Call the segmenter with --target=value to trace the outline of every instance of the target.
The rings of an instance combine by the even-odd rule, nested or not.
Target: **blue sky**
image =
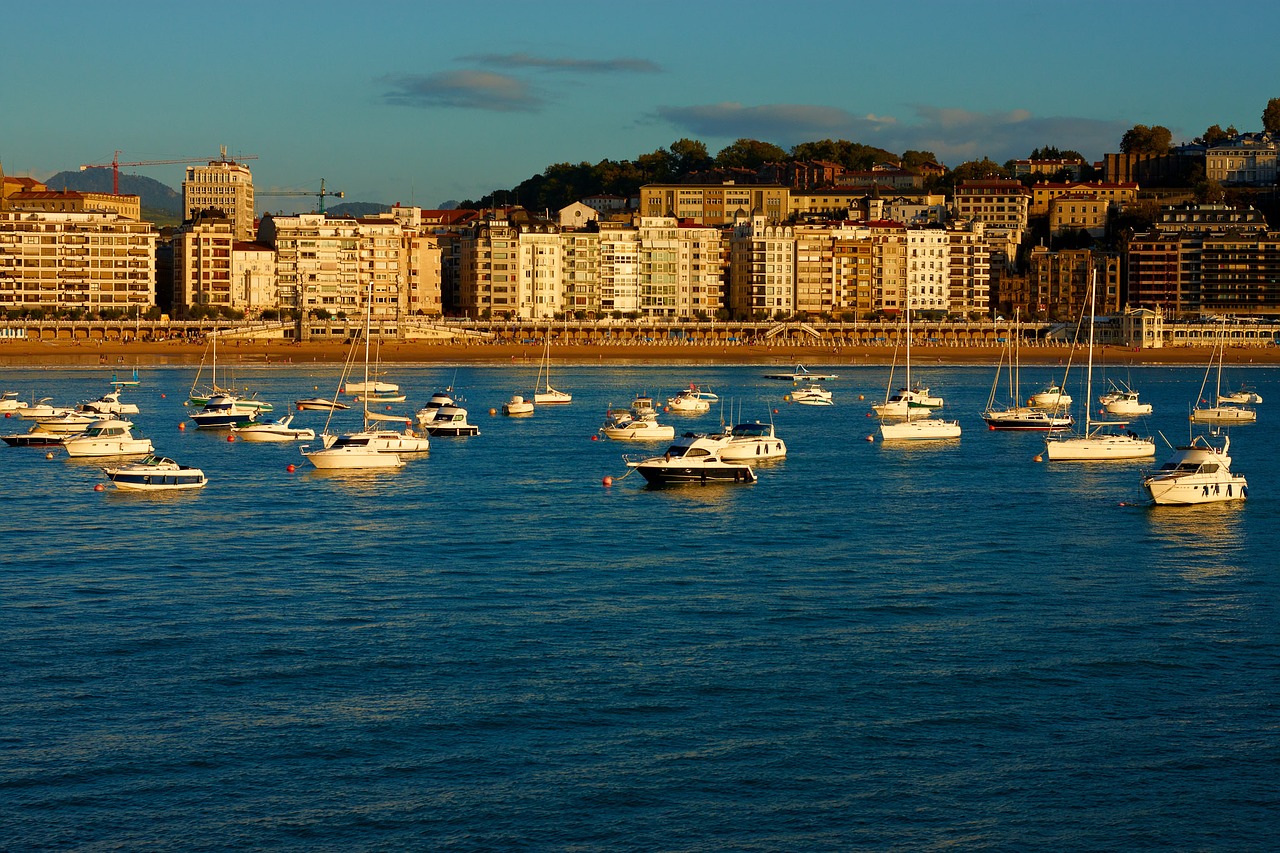
[[[1000,163],[1048,144],[1100,159],[1133,124],[1165,124],[1177,141],[1191,140],[1213,124],[1257,131],[1268,99],[1280,96],[1280,54],[1273,48],[1280,7],[1256,3],[1237,12],[1188,2],[931,2],[666,2],[379,2],[364,4],[267,0],[210,4],[66,1],[4,4],[0,78],[0,160],[6,173],[42,177],[86,163],[108,162],[118,148],[123,162],[217,156],[220,145],[246,156],[258,189],[341,189],[349,200],[433,206],[513,186],[553,163],[632,159],[685,137],[702,140],[713,154],[743,136],[790,147],[798,142],[842,138],[892,150],[931,150],[948,166],[987,155]],[[181,165],[128,169],[180,187]],[[270,209],[293,209],[292,199],[274,199]]]

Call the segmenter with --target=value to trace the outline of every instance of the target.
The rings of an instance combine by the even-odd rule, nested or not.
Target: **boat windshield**
[[[763,437],[768,435],[769,428],[766,425],[757,423],[749,423],[736,425],[732,429],[731,434],[735,437]]]

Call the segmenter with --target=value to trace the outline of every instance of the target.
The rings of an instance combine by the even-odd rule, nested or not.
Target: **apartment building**
[[[173,271],[174,281],[173,296],[174,310],[180,315],[189,314],[191,307],[200,306],[216,309],[244,310],[248,307],[243,292],[233,287],[232,263],[233,259],[233,246],[236,241],[232,222],[220,209],[198,211],[173,233]]]
[[[1032,175],[1056,175],[1063,172],[1069,173],[1072,179],[1078,181],[1086,164],[1082,159],[1072,159],[1052,158],[1050,159],[1023,159],[1013,161],[1012,166],[1013,173],[1015,178]]]
[[[480,223],[460,237],[458,250],[459,258],[459,308],[465,315],[482,319],[493,317],[514,317],[519,314],[518,279],[519,236],[517,228],[508,218],[495,218]]]
[[[1069,231],[1084,231],[1095,237],[1100,237],[1105,234],[1110,204],[1096,193],[1089,191],[1077,191],[1056,196],[1049,201],[1049,234],[1058,234]]]
[[[140,197],[136,195],[115,195],[107,193],[72,191],[53,191],[45,189],[30,189],[11,194],[6,201],[8,210],[43,213],[65,213],[70,212],[115,214],[125,219],[136,221],[141,219]]]
[[[563,255],[559,228],[548,221],[530,221],[517,228],[514,262],[516,314],[523,319],[550,319],[562,314],[566,310]]]
[[[717,184],[655,184],[643,186],[640,191],[640,216],[645,217],[669,217],[681,220],[687,220],[710,226],[732,226],[740,216],[762,215],[767,222],[778,223],[787,218],[790,212],[790,191],[788,187],[775,184],[753,184],[721,183]]]
[[[985,179],[962,182],[956,186],[953,198],[953,207],[958,219],[984,223],[986,238],[992,246],[993,255],[997,253],[1011,263],[1027,229],[1031,197],[1031,191],[1017,181],[1002,179]]]
[[[79,309],[89,311],[118,310],[126,314],[144,311],[155,304],[155,264],[157,233],[152,224],[129,219],[116,213],[26,212],[8,210],[0,213],[0,309]]]
[[[796,237],[794,227],[772,224],[766,215],[757,215],[739,218],[730,237],[730,277],[727,307],[732,317],[739,319],[786,317],[795,312]]]
[[[232,223],[235,240],[250,241],[254,239],[255,203],[252,176],[248,167],[232,160],[209,160],[206,166],[190,166],[186,168],[182,187],[184,219],[192,219],[198,212],[213,208],[220,210]]]
[[[1086,316],[1092,273],[1098,271],[1097,310],[1098,315],[1116,313],[1122,309],[1119,256],[1099,254],[1087,249],[1051,251],[1043,247],[1036,247],[1031,252],[1028,263],[1027,291],[1014,297],[1014,303],[1024,317],[1072,322],[1077,322]]]
[[[950,240],[945,228],[910,228],[905,232],[906,248],[906,304],[914,312],[949,313],[951,306],[951,283]]]
[[[1201,249],[1200,312],[1241,317],[1262,314],[1273,314],[1280,310],[1280,232],[1250,235],[1229,232],[1205,237]]]
[[[908,267],[907,228],[904,224],[888,220],[867,223],[872,250],[872,310],[877,313],[896,315],[906,309],[908,297]]]
[[[279,291],[279,282],[276,273],[276,254],[273,247],[255,242],[234,241],[231,245],[231,302],[245,311],[246,317],[259,317],[266,311],[277,311],[283,307]]]
[[[962,316],[987,315],[991,308],[991,292],[990,283],[991,273],[990,250],[985,238],[984,224],[975,222],[959,222],[949,224],[946,231],[949,247],[948,260],[950,267],[950,313]]]
[[[672,318],[695,317],[714,317],[723,306],[724,278],[728,262],[728,248],[724,229],[671,219],[641,217],[639,223],[641,313],[647,316]],[[646,301],[646,289],[651,292],[651,301]]]
[[[1091,193],[1107,204],[1122,207],[1136,201],[1140,186],[1134,182],[1109,183],[1100,181],[1090,182],[1071,181],[1073,182],[1038,182],[1031,187],[1031,201],[1029,209],[1029,216],[1047,216],[1050,212],[1050,204],[1053,199],[1065,195],[1079,193]]]
[[[601,252],[602,236],[598,228],[562,233],[565,302],[566,312],[570,312],[576,317],[584,317],[589,313],[595,316],[601,309]]]
[[[640,310],[640,251],[641,235],[639,229],[629,224],[614,222],[599,222],[600,248],[599,279],[600,311],[613,316],[625,316]]]

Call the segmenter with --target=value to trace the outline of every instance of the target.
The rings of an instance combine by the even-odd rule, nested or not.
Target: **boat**
[[[216,348],[218,336],[214,334],[210,334],[209,343],[199,365],[191,386],[187,400],[186,405],[197,406],[204,406],[212,396],[229,392],[229,389],[224,389],[218,386],[216,380]],[[204,367],[206,354],[211,355],[211,379],[208,385],[201,386],[200,382]]]
[[[415,416],[419,425],[424,427],[434,420],[440,408],[455,405],[455,400],[450,396],[453,390],[451,386],[445,391],[433,393],[430,399],[422,408],[417,411]]]
[[[294,415],[290,414],[277,419],[270,419],[241,426],[232,426],[232,433],[239,439],[250,442],[284,442],[298,440],[312,440],[317,436],[313,428],[295,428],[291,424]]]
[[[535,404],[521,395],[513,395],[508,402],[504,403],[502,407],[502,413],[506,416],[510,416],[515,417],[532,415],[535,410]]]
[[[640,394],[635,397],[630,406],[629,412],[632,418],[637,419],[656,420],[658,416],[658,411],[651,396]]]
[[[100,420],[102,416],[76,411],[69,411],[61,414],[46,418],[39,418],[36,422],[40,429],[46,432],[66,434],[77,434],[82,432],[96,421]]]
[[[294,405],[298,411],[304,411],[308,410],[323,411],[344,410],[349,409],[348,405],[337,400],[318,397],[306,398],[295,401]]]
[[[132,377],[128,379],[120,379],[117,374],[113,373],[110,384],[118,389],[126,387],[136,387],[140,385],[140,378],[136,366],[132,371]]]
[[[757,477],[750,465],[744,462],[724,460],[721,455],[727,439],[723,434],[716,436],[692,433],[686,433],[679,438],[660,456],[637,458],[623,457],[627,466],[639,472],[649,484],[658,485],[689,483],[754,483]]]
[[[214,429],[223,429],[247,425],[255,421],[260,410],[256,407],[242,405],[241,399],[230,393],[219,393],[211,395],[201,409],[189,415],[199,428]]]
[[[81,412],[105,415],[118,415],[139,414],[139,409],[136,404],[123,402],[121,398],[122,389],[116,388],[95,400],[82,403],[76,408]]]
[[[45,447],[61,445],[73,433],[56,433],[47,431],[40,428],[39,424],[34,424],[27,432],[7,435],[0,437],[8,445],[14,447]]]
[[[806,386],[794,389],[789,396],[792,402],[803,405],[820,406],[830,406],[834,404],[832,392],[815,383],[812,383]]]
[[[181,465],[169,458],[152,454],[141,460],[103,470],[106,475],[120,490],[157,491],[199,489],[207,485],[207,479],[202,470],[194,467]]]
[[[959,438],[962,431],[958,421],[950,421],[933,417],[933,411],[943,405],[941,398],[930,397],[928,389],[911,386],[911,324],[910,293],[904,313],[906,337],[905,356],[905,385],[892,394],[888,393],[893,386],[892,369],[886,388],[886,401],[880,406],[873,406],[873,410],[880,416],[880,429],[882,440],[891,442],[904,441],[942,440]]]
[[[1052,383],[1031,396],[1028,401],[1028,405],[1034,408],[1051,409],[1059,409],[1069,407],[1074,399],[1058,384]]]
[[[1155,472],[1143,478],[1142,486],[1156,505],[1189,505],[1246,499],[1249,485],[1244,475],[1231,472],[1230,441],[1228,436],[1224,436],[1221,448],[1214,447],[1204,435],[1197,435],[1188,444],[1175,448],[1175,453]]]
[[[1262,397],[1253,389],[1247,386],[1243,386],[1235,391],[1217,395],[1217,401],[1220,403],[1230,403],[1244,405],[1252,405],[1261,404],[1263,401]]]
[[[216,375],[216,360],[218,333],[210,333],[210,344],[206,351],[210,354],[211,372],[210,384],[203,387],[199,385],[204,365],[203,355],[185,404],[189,406],[199,406],[207,408],[210,402],[218,398],[217,412],[224,417],[230,413],[225,407],[229,402],[237,415],[253,415],[247,420],[254,420],[261,414],[273,411],[273,405],[267,402],[237,395],[232,389],[218,386]],[[217,423],[226,419],[211,412],[205,417],[197,420],[197,426],[226,427],[230,423]]]
[[[552,387],[550,383],[550,331],[545,340],[544,354],[535,385],[534,404],[566,404],[571,403],[573,397],[570,393],[558,390]]]
[[[82,433],[67,437],[63,444],[69,457],[141,456],[153,453],[154,449],[151,439],[134,437],[131,422],[118,419],[103,419],[92,424]]]
[[[1152,414],[1153,406],[1149,403],[1143,403],[1139,401],[1139,392],[1125,384],[1111,383],[1112,390],[1098,398],[1099,402],[1109,414],[1124,416],[1138,416]]]
[[[45,397],[28,405],[24,405],[14,410],[22,420],[40,420],[74,412],[75,407],[54,405],[49,401],[53,398]]]
[[[1068,430],[1074,426],[1074,420],[1069,413],[1058,414],[1020,404],[1019,381],[1019,364],[1017,350],[1017,342],[1020,331],[1015,322],[1015,328],[1008,346],[1002,351],[988,401],[982,416],[990,430],[1013,431],[1039,430],[1044,431]],[[1003,408],[996,408],[995,402],[1002,373],[1005,367],[1006,353],[1009,353],[1008,366],[1010,397],[1011,402]]]
[[[785,443],[776,434],[774,424],[752,421],[735,424],[725,430],[726,441],[722,445],[720,453],[722,459],[729,462],[758,461],[786,458],[787,450]]]
[[[607,412],[605,420],[599,431],[611,440],[650,441],[669,441],[675,437],[675,428],[670,425],[662,425],[657,422],[656,417],[637,416],[634,408],[630,409],[611,409]]]
[[[667,406],[670,412],[681,414],[701,414],[710,410],[712,400],[702,395],[697,386],[691,383],[688,389],[683,389],[667,399]]]
[[[341,389],[342,393],[353,396],[362,394],[379,395],[397,395],[400,389],[398,384],[374,380],[348,383]]]
[[[469,423],[467,419],[467,410],[455,404],[448,406],[443,406],[438,409],[434,418],[425,428],[428,433],[433,436],[472,436],[479,435],[479,427]]]
[[[0,412],[4,413],[8,417],[28,407],[27,403],[19,398],[19,393],[14,391],[0,393]]]
[[[1155,443],[1151,437],[1143,437],[1126,429],[1128,421],[1093,421],[1091,409],[1095,314],[1096,310],[1096,270],[1092,276],[1089,296],[1090,316],[1083,433],[1077,434],[1050,434],[1046,439],[1046,455],[1050,461],[1095,461],[1137,459],[1155,457]]]
[[[814,381],[833,380],[838,378],[838,374],[818,373],[809,371],[802,365],[797,365],[792,372],[784,373],[766,373],[763,378],[796,382],[807,381]]]
[[[1214,424],[1244,424],[1256,422],[1257,412],[1238,403],[1228,401],[1231,395],[1223,395],[1221,388],[1222,372],[1225,355],[1225,332],[1219,334],[1217,343],[1211,356],[1197,399],[1197,403],[1191,414],[1191,422]],[[1209,377],[1213,370],[1216,362],[1216,372],[1215,391],[1212,405],[1204,394]]]

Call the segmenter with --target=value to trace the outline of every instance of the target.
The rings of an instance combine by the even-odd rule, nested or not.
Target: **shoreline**
[[[728,345],[648,344],[551,344],[551,360],[560,366],[615,365],[750,365],[823,367],[889,365],[902,356],[891,346],[807,346],[750,344]],[[0,341],[0,370],[33,367],[103,367],[117,369],[139,367],[199,365],[206,356],[206,345],[184,341],[78,342],[36,342],[9,339]],[[417,341],[397,341],[380,345],[380,364],[471,364],[475,365],[536,364],[542,359],[543,347],[531,344],[466,344]],[[348,358],[349,344],[337,342],[228,341],[219,347],[219,364],[260,365],[341,364]],[[1125,366],[1202,365],[1209,363],[1212,347],[1189,347],[1145,349],[1108,346],[1095,348],[1094,363]],[[912,364],[949,366],[996,365],[1005,351],[1004,347],[937,346],[912,344]],[[1022,365],[1084,364],[1088,348],[1061,346],[1023,346],[1018,354]],[[1226,364],[1280,365],[1280,347],[1227,347],[1224,358]]]

